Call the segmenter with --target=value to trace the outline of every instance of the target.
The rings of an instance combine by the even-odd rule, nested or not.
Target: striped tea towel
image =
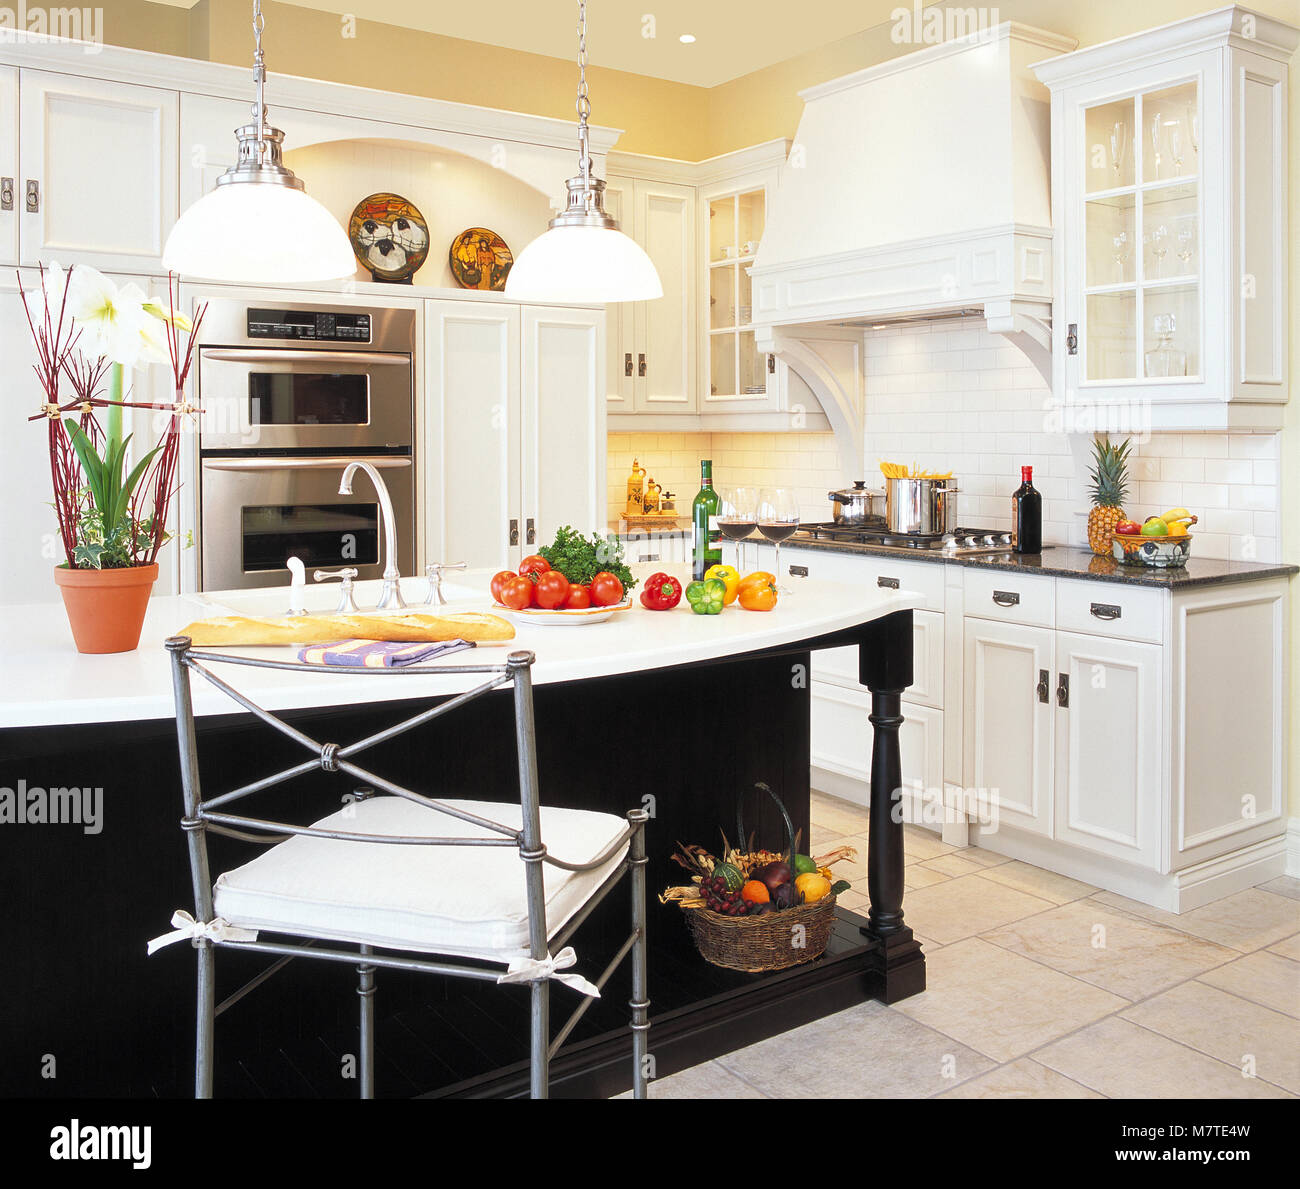
[[[348,667],[404,667],[475,646],[473,642],[462,640],[412,643],[364,640],[348,640],[335,643],[302,647],[298,654],[299,662]]]

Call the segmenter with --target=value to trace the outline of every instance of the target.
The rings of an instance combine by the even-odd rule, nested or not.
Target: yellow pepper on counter
[[[713,578],[722,581],[727,589],[724,598],[724,606],[729,606],[735,601],[739,593],[741,578],[737,570],[733,567],[721,564],[717,564],[708,568],[705,573],[705,579]]]

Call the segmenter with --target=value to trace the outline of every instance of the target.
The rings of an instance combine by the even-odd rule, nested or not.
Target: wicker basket
[[[834,922],[836,896],[832,893],[813,903],[755,916],[729,916],[701,906],[684,910],[690,931],[702,957],[718,966],[753,973],[784,969],[819,958],[827,947]],[[787,864],[794,870],[794,829],[786,807],[770,786],[760,782],[755,787],[768,793],[780,810],[787,832]],[[737,811],[737,840],[745,839],[742,808],[738,798]]]

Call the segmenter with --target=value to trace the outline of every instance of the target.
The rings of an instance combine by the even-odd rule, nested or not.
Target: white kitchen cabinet
[[[694,414],[697,410],[693,383],[695,364],[695,189],[691,186],[652,180],[613,176],[606,183],[607,210],[620,222],[621,228],[646,251],[659,274],[665,296],[652,301],[616,303],[609,307],[607,389],[609,414]]]
[[[1052,836],[1053,718],[1051,698],[1055,640],[1053,629],[967,617],[964,622],[964,765],[966,796],[1002,822],[1039,835]]]
[[[600,531],[604,524],[604,419],[600,376],[603,342],[603,313],[593,310],[434,300],[426,303],[425,502],[427,559],[469,563],[470,567],[515,568],[523,554],[548,541],[558,526],[567,522],[584,532]]]
[[[1112,416],[1143,414],[1156,429],[1280,428],[1287,391],[1287,61],[1300,39],[1300,30],[1235,6],[1048,60],[1034,68],[1052,91],[1053,209],[1055,236],[1054,389],[1067,405],[1110,407]]]
[[[157,272],[166,238],[177,216],[178,142],[178,93],[170,90],[24,69],[20,77],[20,259],[27,265],[42,261],[79,262],[105,269]]]
[[[20,197],[21,193],[18,150],[19,122],[19,72],[16,68],[0,66],[0,264],[15,265],[20,257],[18,240]]]
[[[1053,702],[1055,719],[1055,837],[1058,841],[1153,868],[1160,863],[1159,839],[1163,743],[1162,650],[1155,645],[1057,631]]]

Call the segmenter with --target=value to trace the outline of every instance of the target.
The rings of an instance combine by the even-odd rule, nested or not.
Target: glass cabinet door
[[[708,335],[710,400],[727,400],[763,397],[767,392],[767,356],[756,349],[753,331],[752,285],[747,270],[752,264],[764,229],[766,198],[763,188],[715,198],[709,203],[708,242],[709,296]]]
[[[1198,376],[1201,366],[1200,210],[1199,162],[1201,117],[1197,85],[1193,80],[1084,108],[1083,281],[1082,336],[1083,380],[1093,383],[1178,380]]]

